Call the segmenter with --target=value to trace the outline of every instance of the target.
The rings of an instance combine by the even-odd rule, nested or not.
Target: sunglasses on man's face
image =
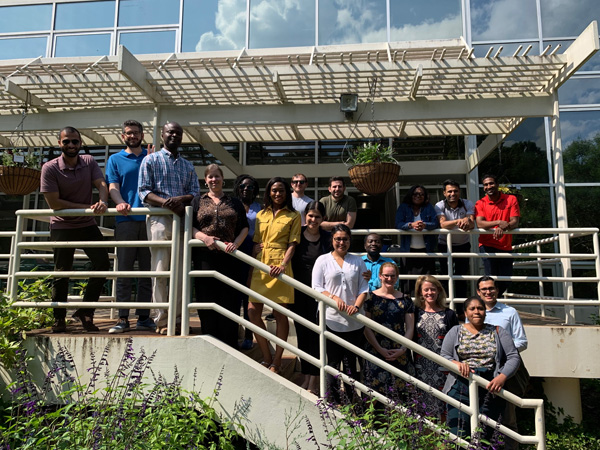
[[[61,141],[62,145],[68,145],[72,143],[74,145],[78,145],[80,142],[80,140],[76,139],[65,139]]]
[[[302,185],[306,183],[306,180],[292,180],[292,184],[298,184]]]

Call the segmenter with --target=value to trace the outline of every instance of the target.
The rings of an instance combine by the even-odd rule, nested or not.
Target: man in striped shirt
[[[179,149],[183,136],[183,128],[177,123],[171,122],[164,125],[162,132],[163,148],[159,151],[148,155],[142,162],[140,169],[138,189],[139,195],[145,205],[166,208],[183,217],[185,208],[200,191],[198,179],[193,164],[182,157],[179,153]],[[154,241],[169,240],[173,239],[172,232],[173,220],[172,216],[160,216],[148,216],[146,225],[149,239]],[[171,248],[151,248],[151,271],[170,271],[171,259]],[[153,279],[153,303],[168,303],[168,280],[162,277]],[[157,333],[166,334],[167,320],[167,310],[158,310],[154,318]],[[179,322],[181,314],[181,293],[182,279],[170,281],[176,283],[176,313]],[[180,239],[179,259],[183,257],[183,235]]]

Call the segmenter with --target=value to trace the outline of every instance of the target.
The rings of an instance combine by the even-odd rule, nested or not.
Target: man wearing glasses
[[[42,167],[40,192],[42,192],[49,207],[54,210],[75,209],[90,209],[96,214],[103,214],[107,211],[108,189],[101,170],[92,155],[78,155],[81,148],[81,136],[78,130],[72,127],[65,127],[60,131],[58,143],[62,153],[59,157],[45,163]],[[50,220],[50,240],[58,242],[73,241],[102,241],[103,237],[93,216],[62,217],[52,216]],[[107,248],[81,246],[89,258],[94,271],[108,271],[110,267]],[[72,271],[75,248],[54,248],[54,257],[55,271]],[[98,302],[106,278],[93,277],[89,279],[83,298],[83,302]],[[54,278],[52,296],[52,302],[68,302],[69,278]],[[94,308],[80,308],[72,316],[80,321],[85,331],[98,331],[98,327],[93,324]],[[52,327],[54,333],[66,332],[66,308],[54,308],[55,321]],[[99,201],[93,202],[93,187],[99,191]]]
[[[134,120],[126,120],[123,125],[121,138],[127,147],[108,159],[106,170],[106,179],[109,186],[109,193],[116,206],[117,211],[122,215],[115,217],[115,240],[120,241],[147,241],[146,216],[142,215],[131,215],[131,208],[144,207],[138,195],[138,179],[139,171],[142,161],[147,156],[147,150],[142,148],[142,142],[144,137],[142,124]],[[151,271],[151,255],[149,247],[117,247],[118,271],[133,271],[136,259],[140,271]],[[131,300],[133,278],[118,278],[116,286],[116,302],[127,302]],[[150,278],[142,277],[137,279],[137,301],[150,303],[152,299],[152,282]],[[154,331],[156,327],[154,322],[150,317],[150,310],[144,309],[139,309],[135,311],[138,318],[135,330],[142,331]],[[120,309],[118,323],[109,329],[109,333],[122,333],[130,330],[129,318],[129,309]]]
[[[504,328],[512,337],[516,349],[520,352],[524,351],[527,347],[528,343],[524,328],[519,315],[516,309],[503,303],[498,302],[497,298],[499,291],[494,279],[489,276],[483,276],[477,280],[477,294],[485,302],[486,308],[486,314],[485,323]],[[516,413],[514,404],[510,402],[506,402],[506,406],[503,415],[503,424],[514,431],[518,431]],[[506,436],[505,449],[519,449],[519,444]],[[517,392],[515,386],[505,386],[508,390],[519,396],[523,396],[524,391]],[[525,370],[522,361],[519,370]]]
[[[293,207],[296,211],[300,213],[301,217],[301,224],[303,227],[306,223],[305,212],[306,207],[313,199],[305,195],[304,193],[308,185],[307,177],[303,174],[299,173],[294,175],[291,181],[292,195],[292,199]]]

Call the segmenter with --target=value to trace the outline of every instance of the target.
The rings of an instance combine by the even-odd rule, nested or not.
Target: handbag
[[[504,389],[505,389],[518,396],[521,397],[528,391],[530,383],[530,375],[524,364],[524,363],[519,353],[519,367],[515,374],[505,382]],[[496,330],[498,333],[498,326],[496,326]]]

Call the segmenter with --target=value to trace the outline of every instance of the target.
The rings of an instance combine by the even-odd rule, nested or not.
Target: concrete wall
[[[307,442],[308,430],[306,419],[310,420],[319,442],[326,442],[326,436],[322,429],[319,411],[316,405],[317,398],[286,379],[272,373],[253,360],[238,352],[229,353],[229,348],[211,336],[171,337],[135,336],[133,347],[136,354],[143,348],[148,356],[156,350],[156,355],[151,367],[155,374],[161,373],[167,380],[172,380],[175,366],[183,377],[182,387],[191,391],[194,387],[193,373],[197,370],[196,390],[204,398],[211,397],[223,370],[223,377],[219,394],[214,405],[218,412],[230,418],[234,417],[246,427],[245,436],[263,448],[268,448],[272,445],[278,448],[314,448],[314,443]],[[111,373],[115,371],[128,343],[127,338],[89,335],[84,337],[55,337],[41,336],[28,338],[26,342],[29,353],[33,358],[29,365],[37,385],[41,386],[45,376],[57,352],[57,342],[61,344],[73,355],[82,383],[88,383],[90,376],[86,369],[91,367],[91,352],[95,353],[96,361],[100,358],[106,346],[109,350],[108,362]],[[8,384],[14,375],[2,368],[0,384]],[[240,414],[240,405],[243,401],[245,407]]]

